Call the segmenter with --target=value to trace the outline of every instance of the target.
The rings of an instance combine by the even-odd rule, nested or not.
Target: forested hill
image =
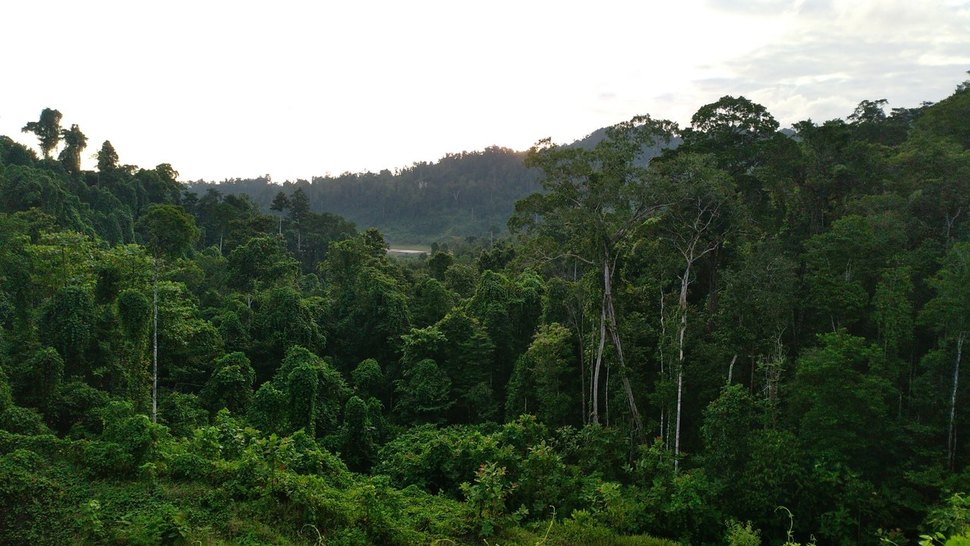
[[[213,189],[225,195],[248,195],[265,211],[269,211],[275,196],[281,191],[290,196],[298,188],[304,191],[312,211],[333,213],[345,217],[361,227],[378,227],[391,241],[429,244],[445,237],[488,236],[502,233],[516,201],[538,190],[538,173],[523,166],[524,153],[492,146],[484,151],[450,154],[433,163],[419,162],[393,173],[387,170],[376,173],[348,173],[333,177],[314,177],[311,182],[302,181],[274,184],[264,178],[227,180],[216,184],[189,183],[189,189],[201,195]]]
[[[394,259],[381,232],[310,207],[311,185],[269,195],[269,213],[246,195],[189,192],[170,164],[146,168],[123,164],[110,142],[101,143],[96,171],[81,168],[88,141],[77,124],[62,128],[60,111],[47,109],[23,128],[40,143],[40,155],[9,137],[0,137],[0,544],[182,544],[378,545],[447,544],[655,546],[962,546],[970,542],[970,344],[970,81],[940,103],[887,111],[884,101],[864,101],[844,119],[799,122],[786,133],[764,106],[730,95],[699,108],[687,128],[643,116],[611,127],[584,146],[538,145],[523,158],[537,191],[515,202],[506,237],[412,259]],[[414,167],[405,177],[414,185],[423,171],[498,163],[515,173],[523,156],[498,149]],[[657,139],[680,145],[644,162]]]
[[[309,201],[310,210],[335,214],[347,218],[360,227],[377,227],[394,243],[431,243],[451,237],[476,237],[492,239],[506,232],[506,224],[514,209],[515,202],[538,190],[538,171],[524,166],[525,153],[498,147],[491,147],[481,151],[450,154],[433,163],[419,162],[393,173],[386,170],[376,173],[346,173],[339,176],[315,177],[310,181],[274,183],[264,178],[227,180],[217,183],[192,182],[187,187],[201,196],[212,190],[228,195],[248,195],[264,212],[269,212],[275,197],[281,191],[290,197],[297,188],[302,189]],[[600,129],[570,145],[590,149],[605,137],[605,129]],[[644,159],[660,155],[660,145],[647,146]]]

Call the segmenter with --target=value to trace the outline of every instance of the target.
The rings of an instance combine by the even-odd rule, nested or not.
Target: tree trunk
[[[604,300],[606,315],[612,340],[616,351],[620,369],[621,382],[627,399],[635,434],[638,438],[642,439],[643,431],[642,420],[637,408],[631,384],[627,375],[620,336],[618,332],[614,306],[612,298],[612,277],[608,256],[604,261]]]
[[[585,356],[585,349],[582,330],[577,327],[578,334],[578,344],[579,360],[581,375],[581,387],[580,391],[581,397],[581,413],[584,425],[588,424],[589,419],[587,401],[587,380]]]
[[[687,265],[681,278],[681,288],[679,296],[678,304],[680,316],[680,324],[678,334],[678,351],[677,384],[676,416],[674,458],[674,468],[676,473],[679,467],[679,454],[682,411],[683,371],[685,358],[684,353],[684,343],[687,326],[687,294],[690,281],[690,273],[692,260],[688,259]]]
[[[666,381],[664,346],[666,338],[665,301],[663,290],[661,286],[660,295],[660,336],[658,346],[660,365],[660,376],[662,384]],[[669,448],[668,434],[665,428],[665,422],[668,406],[667,401],[664,399],[661,404],[660,415],[660,435],[663,441],[664,446]]]
[[[601,302],[601,314],[599,338],[599,342],[595,361],[591,386],[591,398],[592,402],[591,421],[594,424],[599,424],[599,405],[598,400],[599,384],[599,380],[606,335],[605,302]]]
[[[966,333],[961,332],[957,341],[957,351],[954,365],[953,380],[953,387],[951,395],[948,434],[948,467],[953,471],[955,462],[956,441],[955,420],[956,404],[958,388],[959,371],[962,355],[962,347]]]
[[[153,361],[152,384],[152,404],[151,419],[153,423],[157,423],[157,394],[158,372],[158,289],[159,267],[159,259],[156,255],[154,262],[153,295]]]
[[[611,386],[610,377],[611,367],[608,361],[605,368],[606,377],[605,379],[604,396],[605,418],[605,426],[610,427],[610,398]]]

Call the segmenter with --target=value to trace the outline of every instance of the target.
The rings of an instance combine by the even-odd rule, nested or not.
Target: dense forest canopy
[[[23,129],[38,138],[41,156],[8,136],[0,136],[0,542],[7,544],[489,544],[957,545],[970,543],[970,390],[965,361],[970,318],[970,86],[935,104],[888,110],[884,100],[865,100],[844,119],[801,122],[784,131],[764,106],[730,95],[698,109],[687,128],[645,115],[609,128],[579,146],[541,142],[524,155],[495,147],[401,170],[273,186],[266,180],[234,181],[214,187],[186,186],[169,163],[148,169],[122,163],[123,153],[106,140],[97,151],[97,171],[80,168],[88,143],[80,127],[49,107]],[[419,258],[393,259],[377,221],[392,216],[387,228],[401,238],[480,233],[493,234]]]

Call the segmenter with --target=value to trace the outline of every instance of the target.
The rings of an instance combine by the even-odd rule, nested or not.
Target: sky
[[[0,27],[0,133],[36,148],[36,138],[19,130],[47,107],[62,111],[64,128],[76,123],[88,138],[84,167],[93,168],[93,157],[104,140],[110,140],[124,163],[148,168],[170,162],[184,180],[219,180],[270,175],[274,181],[403,167],[493,145],[524,150],[542,138],[568,143],[601,128],[645,113],[687,125],[696,109],[725,95],[744,96],[765,106],[784,127],[809,118],[816,121],[847,117],[861,100],[887,99],[890,107],[912,107],[949,96],[970,70],[970,0],[680,0],[676,1],[464,0],[245,1],[193,0],[144,1],[47,0],[6,2]]]

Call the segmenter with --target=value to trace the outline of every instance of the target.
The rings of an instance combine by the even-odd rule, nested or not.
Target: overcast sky
[[[19,129],[48,106],[62,111],[65,128],[76,122],[89,139],[89,157],[109,138],[125,163],[148,167],[170,162],[185,180],[271,176],[277,181],[352,171],[394,169],[454,152],[498,145],[523,150],[544,136],[562,142],[578,139],[598,128],[645,113],[685,124],[699,107],[724,95],[743,95],[764,105],[785,126],[807,118],[818,121],[847,116],[862,99],[888,99],[891,107],[907,107],[948,97],[970,69],[970,0],[827,0],[529,1],[378,1],[117,1],[6,1],[0,25],[0,133],[35,147],[35,139]]]

